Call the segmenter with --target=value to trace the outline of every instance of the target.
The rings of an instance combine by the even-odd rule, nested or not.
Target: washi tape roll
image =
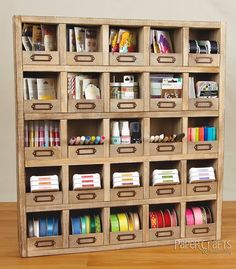
[[[192,209],[194,217],[194,223],[195,225],[199,225],[203,224],[203,220],[202,213],[200,207],[192,207]]]
[[[95,232],[97,233],[101,233],[102,232],[102,228],[100,216],[99,215],[95,215]]]
[[[110,217],[110,228],[111,232],[119,232],[120,230],[119,226],[119,222],[118,218],[116,214],[111,214]]]
[[[125,213],[118,213],[117,215],[119,222],[120,232],[125,232],[129,230],[127,216]]]
[[[39,235],[40,237],[44,237],[47,236],[47,221],[45,217],[40,217],[39,220]]]
[[[81,216],[80,218],[81,224],[81,230],[82,234],[86,234],[87,233],[86,224],[86,217],[85,216]]]
[[[186,211],[186,225],[194,225],[195,224],[193,212],[191,208],[187,208]]]

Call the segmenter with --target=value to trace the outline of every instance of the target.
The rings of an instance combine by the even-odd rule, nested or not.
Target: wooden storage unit
[[[174,243],[174,239],[187,239],[195,237],[200,240],[219,240],[221,236],[221,222],[223,166],[225,55],[225,30],[223,22],[191,22],[140,20],[71,18],[14,16],[17,125],[17,133],[19,240],[20,252],[23,257],[96,251],[160,245]],[[56,51],[22,51],[22,27],[23,23],[32,24],[53,24],[57,30],[57,44]],[[25,147],[24,136],[27,121],[55,120],[60,122],[60,146],[44,147]],[[67,74],[76,72],[97,74],[102,98],[98,100],[73,100],[67,95]],[[23,86],[23,77],[40,75],[54,75],[57,80],[57,99],[45,101],[33,100],[24,100]],[[174,74],[174,78],[181,76],[183,80],[182,97],[173,99],[150,99],[150,74]],[[112,120],[140,120],[142,144],[112,145],[110,137],[111,133],[110,128]],[[69,52],[67,41],[68,28],[75,26],[97,29],[98,37],[98,50],[94,52]],[[60,231],[58,236],[40,238],[28,237],[28,216],[35,214],[47,215],[49,211],[60,215]],[[102,232],[97,234],[86,234],[72,235],[70,225],[71,212],[89,209],[91,213],[100,211],[102,219]],[[135,74],[139,83],[139,98],[132,100],[119,100],[110,98],[110,84],[113,74]],[[170,204],[175,205],[179,216],[179,223],[177,227],[159,229],[152,231],[149,227],[149,208],[155,205],[164,207]],[[109,49],[109,30],[113,28],[133,29],[137,35],[137,51],[126,53],[112,53]],[[109,219],[111,212],[121,211],[127,209],[139,213],[141,229],[130,232],[110,232]],[[190,227],[185,225],[185,210],[188,205],[204,203],[211,206],[214,216],[214,222],[206,225]],[[188,98],[188,78],[193,75],[197,80],[215,80],[219,87],[219,97],[214,99],[193,98]],[[174,54],[158,54],[150,53],[150,29],[169,30],[174,47]],[[57,174],[60,179],[60,188],[59,192],[31,193],[29,186],[30,175]],[[124,169],[140,171],[141,177],[141,188],[112,189],[112,174],[116,169],[122,173]],[[150,186],[152,172],[156,165],[161,168],[178,168],[180,173],[180,184],[173,185]],[[101,173],[102,184],[101,189],[72,190],[72,177],[74,173],[90,173]],[[188,169],[198,164],[215,167],[216,181],[192,184],[188,184]],[[212,125],[217,128],[217,141],[187,142],[188,127],[200,126]],[[207,39],[219,41],[220,54],[189,54],[189,39],[203,40]],[[70,137],[83,135],[104,135],[106,139],[103,145],[69,145]],[[186,133],[181,142],[150,143],[150,135]]]

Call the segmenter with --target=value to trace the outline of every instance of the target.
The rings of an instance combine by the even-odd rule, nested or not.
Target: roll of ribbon
[[[53,235],[55,236],[59,235],[59,219],[56,215],[54,218],[53,231]]]
[[[30,237],[34,237],[34,227],[33,220],[34,219],[30,218],[28,220],[28,236]]]
[[[195,225],[199,225],[203,224],[203,221],[202,212],[200,208],[201,207],[192,207],[192,209],[194,217],[194,223]]]
[[[81,228],[81,222],[80,217],[74,216],[71,218],[72,232],[72,234],[80,234],[82,233]]]
[[[90,216],[88,215],[85,216],[86,222],[86,234],[89,234],[90,232]]]
[[[195,224],[193,212],[191,208],[187,208],[186,211],[186,224],[189,225],[194,225]]]
[[[119,232],[120,230],[119,226],[119,222],[118,218],[116,214],[111,214],[110,217],[110,228],[111,232]]]
[[[87,233],[86,224],[86,217],[85,216],[81,216],[80,218],[81,224],[81,230],[82,234],[86,234]]]
[[[156,212],[151,212],[149,213],[150,221],[150,227],[153,228],[158,228],[157,216]]]
[[[171,227],[171,215],[169,209],[164,209],[163,212],[164,218],[164,222],[165,226],[163,227]]]
[[[134,225],[133,220],[130,213],[128,213],[128,221],[129,231],[134,231]]]
[[[206,211],[204,207],[200,207],[202,214],[203,224],[207,224],[207,218]]]
[[[101,233],[102,232],[102,228],[100,216],[99,215],[95,215],[95,232],[97,233]]]
[[[141,228],[140,221],[138,213],[134,212],[131,212],[131,216],[133,216],[133,220],[134,230],[139,230]]]
[[[95,221],[95,216],[91,216],[90,219],[90,231],[91,233],[95,233],[96,232]]]
[[[47,220],[47,236],[53,236],[53,233],[55,222],[53,217],[48,217]]]
[[[178,219],[177,214],[175,209],[174,208],[170,210],[171,216],[171,221],[172,219],[171,224],[171,226],[174,226],[172,227],[177,226],[178,226]]]
[[[117,215],[119,223],[120,231],[121,232],[125,232],[129,230],[128,222],[127,217],[128,216],[124,213],[118,213]]]
[[[164,224],[164,216],[162,210],[157,210],[156,212],[157,218],[158,228],[162,228],[165,227]]]
[[[47,221],[45,217],[40,217],[39,220],[39,235],[40,237],[44,237],[47,236]]]
[[[214,221],[212,212],[210,208],[208,207],[204,207],[206,212],[207,218],[207,223],[213,223]]]

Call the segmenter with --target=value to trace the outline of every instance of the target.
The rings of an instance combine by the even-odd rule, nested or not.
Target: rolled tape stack
[[[214,222],[213,217],[213,215],[210,208],[206,206],[202,207],[195,207],[187,208],[186,211],[186,225],[199,225],[212,223]]]
[[[98,214],[96,215],[90,215],[76,216],[72,216],[71,219],[71,226],[72,234],[83,234],[96,233],[100,233],[102,232],[102,228],[100,216]]]
[[[177,169],[156,169],[153,171],[152,178],[152,185],[154,186],[164,184],[178,184],[180,183],[178,171]]]
[[[56,216],[48,216],[46,217],[41,217],[35,218],[33,217],[28,219],[28,231],[29,237],[40,237],[53,236],[57,236],[59,233],[59,218]]]
[[[31,176],[30,179],[30,184],[31,192],[35,192],[52,191],[59,191],[59,180],[57,175],[46,175],[42,176]]]
[[[126,212],[128,213],[123,213],[111,214],[110,217],[110,231],[113,232],[123,232],[139,230],[141,229],[141,227],[138,213],[134,212]]]
[[[140,185],[140,177],[139,172],[135,171],[137,172],[117,172],[113,173],[113,188],[124,187],[131,187],[129,186],[135,187],[139,187]]]
[[[193,167],[189,169],[189,183],[204,182],[211,181],[215,181],[215,175],[214,168],[212,167],[207,167],[195,168]]]
[[[160,209],[155,211],[151,211],[149,212],[150,224],[150,228],[158,228],[173,227],[178,226],[178,217],[175,209],[173,208],[169,209]]]
[[[73,190],[86,189],[100,189],[101,187],[101,178],[99,173],[94,173],[92,174],[74,174],[73,177]]]

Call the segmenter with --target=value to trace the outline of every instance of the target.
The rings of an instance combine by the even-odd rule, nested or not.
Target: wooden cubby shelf
[[[174,244],[176,240],[219,240],[221,236],[224,118],[225,60],[225,23],[215,22],[171,21],[73,18],[21,16],[14,16],[16,101],[17,111],[18,211],[19,245],[21,256],[26,257],[110,250],[129,248]],[[23,24],[32,25],[48,25],[55,35],[55,45],[51,51],[25,51],[22,45]],[[112,50],[110,39],[111,31],[117,32],[121,29],[125,29],[136,36],[136,43],[133,49],[125,53]],[[97,42],[95,51],[84,50],[77,52],[68,38],[75,28],[95,34]],[[113,124],[117,121],[121,130],[125,120],[138,126],[137,137],[124,144],[112,144]],[[218,86],[218,95],[214,98],[190,97],[189,85],[193,82],[212,81]],[[25,90],[26,80],[32,82],[48,80],[54,84],[54,95],[46,100],[38,95],[29,96]],[[54,175],[58,180],[57,190],[38,192],[32,192],[31,177]],[[154,52],[151,48],[152,34],[157,31],[167,31],[172,44],[172,50],[166,53]],[[217,54],[189,53],[189,40],[209,40],[218,42],[219,50]],[[162,89],[159,80],[161,76],[168,77],[182,81],[182,87],[174,98],[165,98],[166,94],[156,94]],[[127,231],[111,230],[110,217],[123,213],[129,216],[132,221],[136,215],[136,227]],[[153,184],[153,171],[157,169],[174,169],[178,172],[179,183]],[[214,167],[215,181],[190,182],[189,170],[196,167]],[[74,174],[96,174],[100,181],[100,187],[83,189],[74,187]],[[138,173],[139,186],[120,187],[114,186],[113,173]],[[152,212],[171,212],[176,219],[170,226],[160,227],[151,226],[150,217]],[[204,224],[198,225],[187,221],[187,212],[193,208],[201,208],[207,212]],[[73,142],[76,136],[83,137],[106,137],[102,144]],[[101,92],[93,99],[87,99],[83,86],[91,84]],[[135,89],[130,97],[124,97],[128,87],[123,80],[125,75],[132,78]],[[71,221],[75,219],[81,222],[81,231],[76,233]],[[83,226],[82,219],[91,216],[91,229]],[[100,229],[95,228],[95,215],[100,222]],[[205,128],[209,129],[206,137],[199,133]],[[199,129],[197,135],[190,134],[191,129]],[[172,135],[179,135],[180,139],[174,140]],[[45,223],[53,225],[45,230]],[[72,85],[77,80],[77,89]],[[36,222],[41,225],[38,232]],[[137,229],[137,217],[140,223]],[[165,139],[158,138],[162,134]],[[34,136],[38,132],[40,137]]]

